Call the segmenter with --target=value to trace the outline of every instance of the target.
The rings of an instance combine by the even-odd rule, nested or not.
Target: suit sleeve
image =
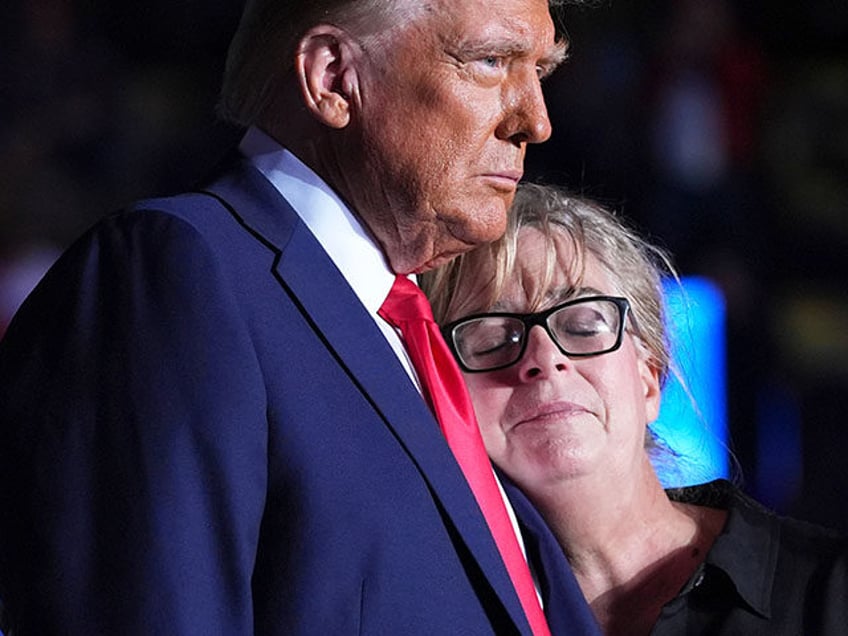
[[[264,385],[246,322],[231,290],[233,283],[209,246],[190,225],[160,212],[113,216],[81,240],[60,260],[16,317],[0,347],[0,537],[0,589],[18,636],[39,634],[252,634],[251,577],[266,491],[267,442]]]

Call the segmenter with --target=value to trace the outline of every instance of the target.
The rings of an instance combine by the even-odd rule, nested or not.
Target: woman
[[[848,629],[848,570],[845,541],[828,531],[772,515],[725,481],[664,492],[650,460],[659,448],[649,426],[658,415],[661,389],[670,365],[662,312],[661,274],[671,270],[661,252],[646,243],[602,207],[552,187],[524,184],[517,194],[507,234],[501,241],[468,253],[423,280],[436,316],[465,375],[488,452],[496,466],[532,500],[557,536],[598,621],[606,634],[846,634]]]

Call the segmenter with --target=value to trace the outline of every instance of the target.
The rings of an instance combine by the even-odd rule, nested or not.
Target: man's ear
[[[311,28],[300,40],[294,66],[304,104],[317,120],[330,127],[340,129],[349,124],[353,108],[359,104],[359,80],[358,65],[362,60],[362,49],[347,32],[331,25],[322,25]]]

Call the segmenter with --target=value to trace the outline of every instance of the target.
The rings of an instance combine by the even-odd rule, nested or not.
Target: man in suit
[[[69,249],[21,309],[0,347],[0,586],[13,634],[530,634],[527,619],[473,494],[420,393],[399,332],[376,314],[396,276],[421,272],[502,233],[528,143],[543,142],[551,133],[539,83],[565,56],[547,0],[254,1],[249,2],[229,53],[221,105],[224,116],[247,129],[238,151],[198,190],[171,198],[143,201],[103,220]],[[575,634],[594,629],[578,598],[569,617]],[[545,591],[550,563],[540,563],[537,574]],[[576,585],[556,585],[558,593],[576,595]]]

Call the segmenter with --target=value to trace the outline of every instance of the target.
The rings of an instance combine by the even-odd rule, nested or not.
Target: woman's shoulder
[[[728,511],[728,518],[724,533],[734,538],[733,543],[756,544],[761,547],[764,542],[770,544],[773,557],[779,561],[805,562],[809,565],[818,562],[830,565],[834,559],[844,567],[848,553],[848,536],[836,530],[800,519],[782,515],[770,509],[742,491],[739,487],[726,480],[719,479],[711,482],[667,491],[672,500],[703,506],[722,509]]]

